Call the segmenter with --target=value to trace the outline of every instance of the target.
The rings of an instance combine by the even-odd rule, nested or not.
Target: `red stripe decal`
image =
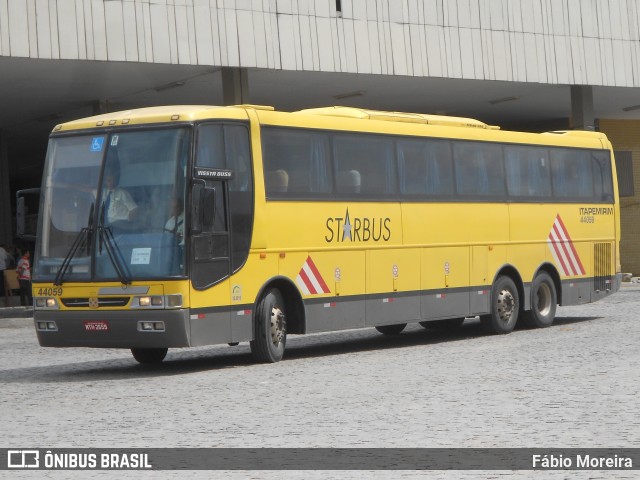
[[[307,259],[307,264],[311,270],[314,275],[316,280],[319,284],[324,293],[329,293],[330,291],[324,280],[322,276],[318,270],[310,256]]]
[[[565,234],[574,255],[576,261],[578,265],[577,265],[580,274],[585,274],[585,270],[581,262],[572,240],[560,216],[558,214],[557,219]]]
[[[310,279],[308,277],[305,271],[302,269],[299,273],[300,276],[302,280],[311,294],[316,294],[318,293]]]

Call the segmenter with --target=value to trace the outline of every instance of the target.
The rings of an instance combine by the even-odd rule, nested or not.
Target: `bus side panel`
[[[469,247],[435,247],[422,249],[421,261],[422,277],[422,287],[421,312],[423,320],[429,320],[468,316],[469,312]]]
[[[408,249],[374,250],[367,251],[367,286],[366,326],[371,326],[420,321],[421,317],[420,292],[420,264],[414,260],[419,257],[420,249]]]
[[[190,316],[190,330],[191,346],[201,346],[229,342],[231,341],[231,330],[230,315],[228,307],[228,301],[229,281],[227,280],[205,290],[198,290],[192,289],[191,294],[191,302],[192,310]]]
[[[365,297],[363,293],[365,285],[365,251],[336,250],[332,251],[288,252],[279,258],[279,274],[289,278],[295,283],[303,298],[306,312],[306,333],[321,332],[363,327],[365,323]]]

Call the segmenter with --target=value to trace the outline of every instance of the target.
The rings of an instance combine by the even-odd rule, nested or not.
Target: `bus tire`
[[[255,325],[255,339],[250,342],[250,348],[254,357],[258,362],[265,363],[274,363],[281,360],[284,353],[286,342],[286,313],[284,307],[284,302],[280,291],[276,289],[268,289],[261,298],[257,306],[254,319]]]
[[[505,334],[510,333],[514,329],[518,319],[520,305],[517,287],[511,278],[506,276],[499,276],[493,286],[491,296],[490,314],[480,316],[483,326],[492,333],[499,334]]]
[[[557,302],[557,294],[554,282],[550,275],[545,272],[540,272],[535,278],[531,286],[531,310],[524,312],[523,319],[526,326],[533,328],[543,328],[551,326],[555,318]]]
[[[401,324],[387,325],[381,326],[377,326],[375,327],[377,331],[383,334],[388,335],[396,335],[402,332],[406,326],[408,324],[405,323]]]
[[[132,348],[131,352],[135,360],[142,364],[146,364],[159,363],[163,361],[168,351],[168,348]]]
[[[419,322],[422,327],[427,329],[432,328],[446,330],[450,330],[459,328],[463,323],[466,317],[461,317],[459,318],[446,319],[431,321],[425,321]]]

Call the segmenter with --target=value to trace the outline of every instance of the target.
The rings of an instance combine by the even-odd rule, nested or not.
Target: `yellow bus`
[[[162,362],[169,348],[248,342],[257,361],[276,362],[283,357],[287,335],[373,327],[385,334],[399,334],[409,322],[427,327],[454,327],[477,315],[491,333],[509,334],[519,320],[532,327],[547,327],[553,323],[557,306],[594,302],[620,289],[618,192],[611,144],[602,132],[564,131],[537,134],[505,131],[473,119],[335,107],[281,113],[268,106],[240,105],[236,106],[166,106],[111,113],[57,125],[51,134],[43,180],[33,275],[34,323],[41,346],[128,348],[141,363]]]

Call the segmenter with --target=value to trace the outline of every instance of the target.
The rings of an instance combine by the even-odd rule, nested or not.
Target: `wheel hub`
[[[273,307],[271,313],[271,337],[273,344],[278,345],[284,339],[285,333],[285,317],[283,311],[276,307]]]
[[[514,312],[515,304],[515,298],[509,290],[505,289],[500,292],[498,296],[498,300],[497,311],[500,321],[507,323],[509,322]]]

